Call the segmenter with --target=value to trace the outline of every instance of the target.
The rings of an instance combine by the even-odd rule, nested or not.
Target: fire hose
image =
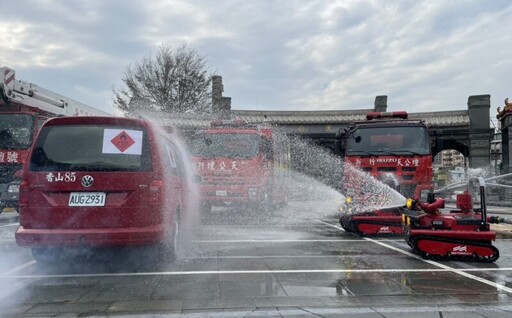
[[[493,223],[497,224],[501,223],[512,224],[512,219],[507,217],[503,217],[491,216],[488,218],[489,222],[489,223]]]

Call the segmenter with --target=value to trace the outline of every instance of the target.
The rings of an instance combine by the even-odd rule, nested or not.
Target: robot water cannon
[[[424,202],[418,202],[418,207],[424,211],[429,214],[439,214],[442,212],[439,210],[445,207],[445,200],[442,198],[435,198],[432,202],[428,202],[422,203]]]
[[[418,215],[404,214],[403,219],[405,240],[412,249],[424,258],[442,260],[470,261],[493,262],[499,258],[499,250],[490,243],[496,239],[496,233],[490,229],[489,223],[495,223],[500,222],[502,218],[494,217],[487,217],[485,194],[485,180],[481,178],[473,178],[468,181],[466,191],[457,197],[457,210],[451,210],[448,214],[440,211],[444,206],[444,198],[434,198],[434,194],[430,193],[426,202],[416,202],[407,206],[424,212]],[[473,208],[473,204],[479,196],[480,205],[478,209]]]

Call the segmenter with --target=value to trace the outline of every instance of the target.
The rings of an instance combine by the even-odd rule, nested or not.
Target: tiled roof
[[[326,123],[350,123],[354,121],[360,121],[365,119],[366,114],[372,110],[366,110],[340,111],[284,111],[280,112],[276,111],[243,111],[233,110],[232,113],[243,118],[250,122],[267,122],[275,124],[303,124]]]
[[[461,111],[450,111],[432,112],[414,113],[410,113],[409,118],[414,119],[423,119],[429,126],[436,127],[443,127],[447,126],[451,127],[460,126],[469,126],[470,124],[469,112],[466,109]]]
[[[181,127],[209,127],[211,122],[216,118],[211,115],[183,114],[179,114],[163,112],[145,112],[142,117],[146,118],[152,122],[162,125],[169,125]]]
[[[232,110],[233,115],[240,117],[251,123],[266,123],[280,125],[328,124],[349,124],[355,121],[364,121],[367,113],[374,110],[370,109],[363,110],[329,111],[254,111]],[[420,113],[409,113],[409,119],[423,119],[430,127],[453,127],[468,126],[470,123],[469,115],[466,109],[461,111],[424,112]],[[162,124],[181,126],[179,127],[208,127],[212,120],[217,119],[212,115],[177,114],[163,113],[154,113],[147,115],[151,120]]]
[[[260,122],[264,121],[275,124],[304,124],[323,123],[330,124],[334,123],[347,124],[357,121],[362,121],[366,119],[366,113],[373,111],[371,108],[366,110],[344,111],[320,111],[272,112],[238,111],[234,110],[233,113],[251,122]],[[421,113],[409,113],[409,119],[422,119],[430,126],[434,127],[457,126],[468,126],[470,122],[468,111],[460,111],[425,112]]]

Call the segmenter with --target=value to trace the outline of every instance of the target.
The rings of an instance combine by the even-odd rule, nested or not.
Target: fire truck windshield
[[[28,149],[32,142],[34,121],[34,117],[30,115],[20,114],[0,114],[0,149]]]
[[[430,154],[429,139],[428,132],[426,128],[422,126],[402,126],[388,127],[362,127],[354,131],[347,137],[346,148],[346,154],[358,156],[371,155],[426,155]]]
[[[260,151],[260,136],[256,134],[230,133],[205,133],[205,134],[197,138],[192,142],[191,151],[192,155],[196,157],[215,158],[223,157],[224,158],[250,158],[256,156]]]

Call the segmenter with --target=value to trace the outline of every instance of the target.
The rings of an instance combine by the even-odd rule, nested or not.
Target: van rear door
[[[155,200],[151,189],[157,179],[158,171],[154,171],[153,166],[155,151],[150,145],[152,139],[149,135],[150,129],[142,125],[135,125],[130,121],[125,122],[122,118],[114,122],[102,123],[95,123],[92,116],[93,122],[75,122],[71,121],[67,124],[53,124],[44,126],[34,147],[25,180],[26,204],[20,220],[21,225],[27,228],[105,228],[146,226],[161,223],[161,216],[159,206],[161,199]],[[151,208],[151,204],[159,207]]]

